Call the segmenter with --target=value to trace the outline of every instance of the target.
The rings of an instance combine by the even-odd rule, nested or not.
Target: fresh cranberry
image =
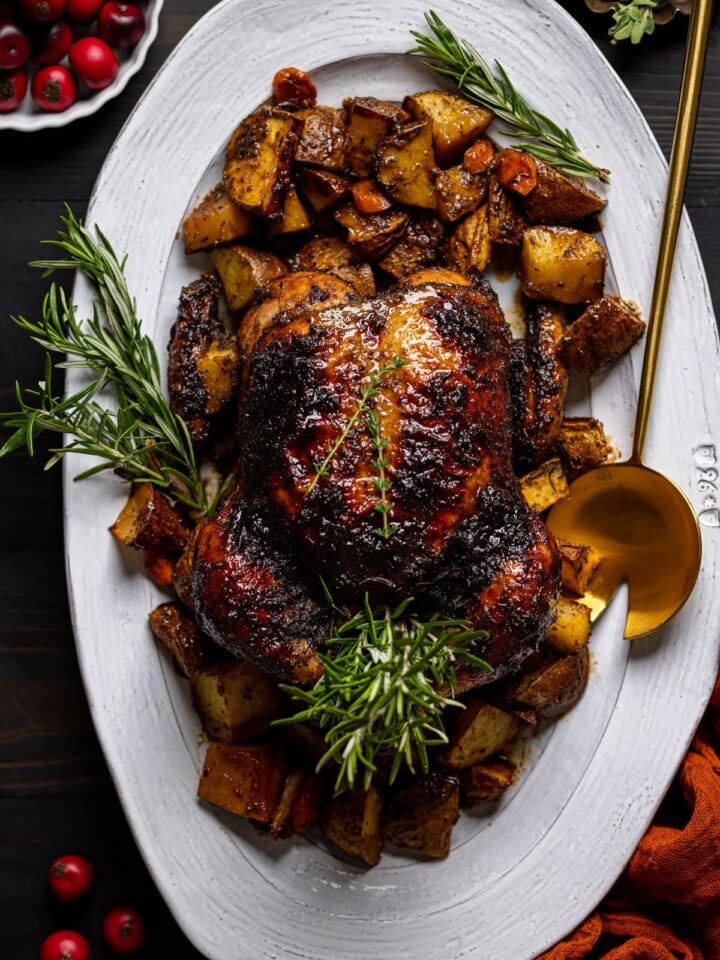
[[[48,873],[49,884],[54,896],[63,901],[75,901],[87,893],[92,885],[94,872],[92,864],[83,857],[71,854],[59,857],[51,863]]]
[[[104,0],[67,0],[66,18],[72,22],[79,24],[87,24],[91,22],[96,18]]]
[[[21,69],[7,75],[0,75],[0,113],[6,113],[15,110],[20,104],[24,98],[27,90],[28,82],[27,77],[24,71]]]
[[[29,37],[18,25],[10,21],[0,21],[0,70],[15,70],[22,66],[29,58],[31,46]]]
[[[117,907],[112,909],[106,914],[103,924],[103,935],[107,946],[118,953],[135,953],[142,948],[144,941],[144,925],[141,917],[135,910],[125,907]]]
[[[63,930],[55,932],[46,938],[40,949],[39,960],[90,960],[90,949],[89,944],[85,937],[74,931]]]
[[[40,68],[33,76],[31,86],[31,94],[35,102],[41,109],[51,112],[60,112],[65,110],[73,104],[77,97],[77,88],[74,78],[68,69],[61,65],[53,65]]]
[[[110,0],[103,4],[98,17],[97,32],[100,37],[112,46],[124,48],[134,46],[141,38],[145,30],[145,18],[142,8],[136,3],[119,0]]]
[[[117,57],[112,49],[101,38],[89,36],[76,41],[71,47],[68,55],[70,64],[75,74],[90,90],[97,91],[103,89],[113,82],[117,74],[119,65]]]
[[[64,14],[67,0],[21,0],[21,8],[23,13],[30,19],[36,22],[43,23],[48,23],[57,20]]]
[[[35,63],[41,66],[56,64],[65,57],[73,41],[73,35],[70,26],[64,21],[57,21],[48,27],[44,34],[40,35],[36,43],[32,56]]]

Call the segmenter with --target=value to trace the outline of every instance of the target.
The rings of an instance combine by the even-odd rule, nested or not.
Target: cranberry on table
[[[51,112],[60,112],[65,110],[74,103],[77,97],[77,88],[74,78],[68,69],[61,65],[53,65],[40,68],[33,76],[31,86],[31,94],[34,101],[41,109]]]
[[[28,59],[30,55],[31,45],[29,37],[16,23],[8,20],[0,22],[0,70],[15,70],[22,66]]]
[[[97,32],[100,37],[112,46],[124,48],[134,46],[141,38],[145,30],[145,17],[142,9],[137,3],[120,0],[110,0],[103,4],[98,17]]]
[[[145,938],[143,921],[137,911],[126,907],[117,907],[112,909],[106,914],[103,924],[103,936],[108,947],[118,953],[135,953],[141,949]]]
[[[91,22],[96,18],[104,0],[67,0],[67,7],[65,15],[71,22],[79,24],[87,24]]]
[[[40,66],[45,66],[59,63],[67,53],[73,41],[73,34],[69,25],[64,21],[57,21],[47,28],[45,32],[37,38],[32,55],[33,61]]]
[[[23,13],[30,19],[36,22],[43,23],[47,23],[57,20],[64,14],[66,6],[67,0],[21,0],[20,5]]]
[[[92,886],[94,872],[92,864],[86,859],[78,855],[69,854],[56,858],[50,866],[48,873],[49,885],[54,895],[59,899],[67,902],[76,900],[85,895]]]
[[[96,91],[103,89],[113,82],[117,74],[119,66],[117,56],[108,44],[100,38],[89,36],[76,41],[70,48],[68,56],[71,68],[79,79],[91,90]]]
[[[17,108],[24,98],[27,90],[28,83],[27,74],[21,69],[7,75],[0,75],[0,113],[5,113],[10,112]]]
[[[63,930],[51,934],[42,944],[40,949],[39,960],[90,960],[90,946],[85,937],[74,931]]]

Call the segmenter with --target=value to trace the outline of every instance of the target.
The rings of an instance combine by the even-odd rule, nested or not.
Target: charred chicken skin
[[[552,535],[523,499],[513,470],[509,381],[511,335],[493,292],[484,284],[444,270],[424,270],[375,298],[361,300],[350,285],[325,273],[296,273],[269,283],[261,300],[244,316],[239,338],[243,365],[239,421],[240,465],[237,483],[218,514],[197,535],[190,592],[201,626],[217,643],[285,680],[309,684],[322,674],[317,650],[331,630],[332,611],[321,590],[321,576],[336,602],[356,607],[367,593],[375,605],[414,596],[417,609],[462,617],[488,633],[475,651],[492,665],[494,673],[467,669],[460,681],[463,688],[496,679],[516,668],[536,649],[552,618],[559,589],[559,561]],[[376,451],[367,419],[370,410],[380,428],[389,479],[387,525],[378,506]],[[346,430],[373,375],[378,384],[351,430]],[[329,460],[328,452],[346,434]]]

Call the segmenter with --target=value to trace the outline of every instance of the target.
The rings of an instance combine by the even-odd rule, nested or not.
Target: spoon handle
[[[641,463],[647,429],[663,322],[669,289],[677,237],[683,209],[683,202],[695,131],[714,0],[694,0],[690,23],[685,60],[677,110],[665,203],[651,306],[648,314],[646,344],[639,391],[631,462]]]

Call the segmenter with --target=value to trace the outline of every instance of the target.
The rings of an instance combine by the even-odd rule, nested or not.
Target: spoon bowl
[[[556,537],[592,545],[604,558],[582,601],[592,608],[593,621],[603,611],[623,581],[628,584],[628,606],[624,634],[627,639],[639,638],[664,625],[685,603],[693,589],[700,568],[701,538],[698,519],[684,492],[668,478],[642,464],[629,461],[601,467],[583,475],[571,484],[569,498],[557,503],[550,513],[548,525]]]

